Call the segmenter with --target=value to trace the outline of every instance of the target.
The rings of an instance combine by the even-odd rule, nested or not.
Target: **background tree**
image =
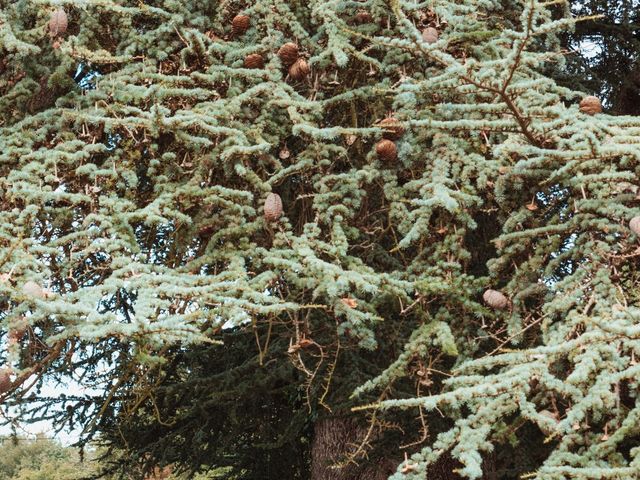
[[[89,461],[83,462],[78,456],[77,450],[63,447],[55,441],[40,435],[37,439],[15,438],[3,438],[0,445],[0,476],[7,480],[75,480],[95,474],[98,470],[97,465]]]
[[[572,87],[581,89],[590,94],[596,93],[605,98],[610,113],[626,115],[640,115],[640,3],[636,0],[610,1],[605,0],[579,1],[571,1],[571,11],[576,16],[585,17],[600,16],[591,20],[579,23],[573,31],[565,36],[566,47],[574,51],[569,57],[567,76],[562,80]]]

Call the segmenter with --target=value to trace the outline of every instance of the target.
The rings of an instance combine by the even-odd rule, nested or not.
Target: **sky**
[[[13,419],[17,434],[21,436],[34,437],[39,434],[44,434],[48,437],[55,438],[61,443],[66,446],[70,445],[77,441],[81,430],[77,429],[69,431],[66,429],[56,435],[50,422],[44,421],[34,423],[18,422],[14,412],[9,412],[9,416]],[[63,391],[70,395],[81,395],[85,393],[85,389],[79,384],[75,382],[65,385],[61,385],[45,384],[41,390],[42,396],[57,396]],[[0,426],[0,436],[13,434],[10,425]],[[2,409],[2,414],[4,417],[6,412]]]

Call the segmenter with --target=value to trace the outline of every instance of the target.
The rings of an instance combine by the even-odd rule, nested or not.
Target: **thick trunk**
[[[347,417],[329,417],[316,422],[311,450],[312,461],[311,468],[311,480],[387,480],[396,470],[403,457],[399,454],[389,458],[375,460],[371,459],[360,459],[360,465],[350,464],[337,469],[335,464],[342,464],[348,456],[359,444],[363,440],[366,430]],[[427,478],[441,480],[461,480],[462,478],[453,471],[463,466],[445,453],[434,465],[429,468]],[[495,480],[499,478],[496,474],[493,455],[489,455],[483,465],[484,472],[483,480]]]
[[[311,472],[311,480],[386,480],[395,470],[400,460],[395,461],[391,460],[374,461],[364,460],[360,466],[351,464],[336,469],[336,464],[341,464],[363,439],[365,434],[366,430],[347,417],[329,417],[316,422],[311,450],[312,457]]]
[[[640,65],[629,72],[629,74],[622,80],[619,91],[615,96],[613,100],[613,114],[620,115],[640,115]]]

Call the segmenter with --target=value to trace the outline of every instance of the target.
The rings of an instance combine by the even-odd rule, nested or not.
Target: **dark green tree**
[[[30,439],[19,437],[0,439],[0,478],[7,480],[77,480],[81,478],[88,478],[99,471],[98,465],[91,461],[81,461],[78,454],[77,450],[62,446],[54,440],[41,436],[34,439]]]
[[[589,93],[601,95],[606,101],[608,110],[613,113],[624,115],[640,115],[640,2],[633,0],[616,1],[612,0],[573,0],[571,4],[571,10],[574,15],[581,17],[597,17],[577,24],[574,31],[565,35],[566,47],[572,51],[568,58],[566,77],[562,80],[572,87],[581,89]]]

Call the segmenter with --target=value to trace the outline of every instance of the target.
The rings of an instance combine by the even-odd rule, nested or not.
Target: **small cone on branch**
[[[205,36],[211,40],[215,42],[222,41],[222,39],[212,30],[210,30],[205,32]]]
[[[284,160],[288,159],[291,155],[291,153],[285,145],[280,151],[279,154],[279,158],[282,160]]]
[[[301,58],[294,62],[289,69],[289,76],[293,79],[297,81],[304,79],[310,72],[310,68],[308,64],[305,59]]]
[[[18,320],[18,321],[11,325],[8,331],[8,339],[9,343],[18,343],[26,333],[28,324],[27,320],[23,317]]]
[[[283,64],[288,67],[298,60],[299,54],[299,48],[295,43],[289,42],[281,46],[277,53]]]
[[[356,13],[354,19],[357,24],[362,24],[371,23],[373,19],[370,13],[364,10],[361,10]]]
[[[438,30],[433,27],[426,27],[422,32],[422,38],[425,43],[432,44],[437,42],[439,38],[439,35]]]
[[[68,18],[66,13],[63,8],[59,8],[51,14],[48,26],[49,34],[52,37],[57,37],[62,35],[66,32],[68,25]]]
[[[483,297],[484,302],[489,306],[495,309],[504,309],[508,307],[509,301],[507,297],[499,291],[491,289],[489,289],[484,292]]]
[[[264,60],[262,56],[256,53],[257,54],[250,54],[245,57],[244,62],[244,67],[249,68],[256,69],[263,68],[264,64]]]
[[[602,112],[602,104],[599,98],[592,96],[587,96],[580,102],[579,107],[580,111],[589,115],[594,115]]]
[[[267,197],[264,204],[264,218],[269,222],[277,221],[281,216],[283,212],[283,206],[281,198],[278,194],[274,193],[270,193]]]
[[[550,411],[548,410],[543,410],[539,412],[540,415],[545,417],[552,421],[556,424],[558,423],[558,419],[556,415]],[[539,425],[539,427],[546,435],[550,435],[555,432],[555,429],[550,426],[544,425]]]
[[[23,294],[33,297],[42,298],[46,298],[47,294],[43,288],[37,283],[33,281],[28,281],[23,285],[22,290]]]
[[[10,330],[8,333],[8,344],[14,344],[19,343],[23,336],[24,336],[25,330]]]
[[[636,235],[640,236],[640,216],[636,216],[631,219],[629,223],[629,227]]]
[[[358,305],[357,300],[354,299],[349,297],[344,297],[346,298],[341,298],[341,302],[346,306],[353,309],[357,307]]]
[[[397,158],[397,148],[394,142],[387,139],[383,139],[376,144],[376,152],[378,156],[383,160],[389,162],[395,161]]]
[[[232,33],[237,36],[237,35],[241,35],[247,31],[250,25],[250,19],[247,15],[239,14],[232,19]]]
[[[11,388],[12,382],[10,377],[11,373],[11,370],[7,368],[2,368],[0,371],[0,395],[6,393]]]
[[[392,140],[396,140],[400,138],[404,133],[404,128],[399,124],[397,119],[393,117],[388,117],[380,121],[376,126],[384,129],[385,131],[383,135],[385,139]]]

